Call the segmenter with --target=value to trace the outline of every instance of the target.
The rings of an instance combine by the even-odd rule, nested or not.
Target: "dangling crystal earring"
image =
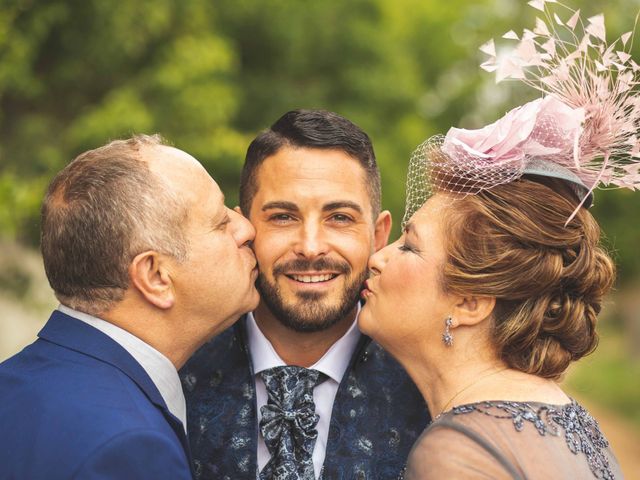
[[[453,322],[451,316],[448,316],[445,320],[445,331],[443,335],[442,334],[442,339],[444,343],[447,347],[451,347],[453,344],[453,337],[450,330],[451,327]]]

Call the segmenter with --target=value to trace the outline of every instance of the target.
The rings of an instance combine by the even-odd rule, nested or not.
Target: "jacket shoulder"
[[[155,406],[133,380],[115,367],[92,357],[43,340],[39,340],[0,366],[0,395],[4,405],[0,413],[0,430],[14,432],[10,439],[0,440],[0,464],[18,478],[39,478],[39,470],[52,476],[69,477],[71,472],[97,447],[113,438],[134,430],[150,431],[172,443],[177,450],[183,449],[159,408]],[[25,462],[25,452],[34,453],[31,461]]]
[[[133,429],[112,437],[88,454],[74,474],[73,478],[85,479],[112,478],[142,478],[186,480],[192,477],[184,450],[170,438],[152,429]]]

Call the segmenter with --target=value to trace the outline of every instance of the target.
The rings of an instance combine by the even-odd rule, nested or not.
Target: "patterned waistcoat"
[[[430,419],[426,406],[419,392],[401,366],[376,343],[366,336],[362,336],[341,382],[334,402],[322,475],[323,480],[394,480],[400,477],[411,447]],[[254,373],[247,344],[244,318],[198,350],[180,372],[187,403],[188,433],[194,461],[197,480],[255,480],[257,469],[257,449],[258,427]]]

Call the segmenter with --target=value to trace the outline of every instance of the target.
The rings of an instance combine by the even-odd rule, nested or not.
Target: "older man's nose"
[[[256,233],[255,229],[251,223],[243,216],[233,210],[229,209],[229,215],[232,221],[231,222],[232,234],[238,246],[250,244],[254,240]]]

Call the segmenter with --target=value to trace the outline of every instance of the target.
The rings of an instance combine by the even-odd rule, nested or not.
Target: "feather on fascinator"
[[[543,97],[511,110],[497,122],[476,130],[451,128],[446,135],[432,137],[418,147],[411,157],[407,182],[407,203],[403,226],[434,192],[443,191],[466,195],[474,194],[514,180],[526,174],[560,178],[568,182],[582,201],[567,224],[582,205],[589,206],[592,192],[599,184],[636,190],[640,187],[640,93],[637,88],[640,83],[640,66],[630,56],[633,32],[627,32],[610,44],[606,42],[604,16],[600,14],[583,21],[579,13],[554,0],[531,0],[528,5],[544,13],[544,19],[537,18],[534,30],[525,29],[520,36],[511,30],[502,37],[517,43],[506,56],[498,56],[493,39],[479,48],[490,58],[480,66],[487,71],[496,73],[496,83],[509,79],[518,80],[541,92]],[[563,15],[550,12],[549,4],[554,4],[567,11]]]

